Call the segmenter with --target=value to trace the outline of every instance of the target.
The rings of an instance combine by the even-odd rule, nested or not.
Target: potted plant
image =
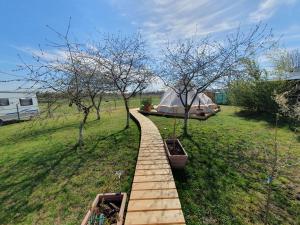
[[[151,97],[147,97],[149,98],[145,98],[141,101],[141,105],[140,110],[144,111],[149,112],[151,111],[153,107],[152,105],[152,101]]]
[[[176,137],[175,135],[176,127],[176,118],[174,118],[173,130],[173,134],[171,138],[164,140],[164,143],[166,151],[171,167],[176,169],[180,169],[184,168],[187,162],[188,156],[185,150],[180,142]]]
[[[125,206],[127,198],[127,194],[125,193],[107,193],[103,194],[98,194],[95,199],[90,209],[85,216],[81,224],[82,225],[100,225],[109,224],[122,225],[124,221],[124,214]]]

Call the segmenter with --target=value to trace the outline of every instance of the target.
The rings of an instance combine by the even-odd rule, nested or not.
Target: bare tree
[[[69,99],[69,106],[75,105],[83,116],[82,120],[80,121],[78,142],[75,146],[81,148],[84,143],[83,138],[83,129],[92,108],[95,107],[95,98],[103,90],[99,90],[104,86],[97,86],[102,78],[99,75],[98,65],[89,56],[87,47],[71,40],[69,36],[70,22],[66,33],[62,34],[49,27],[53,31],[56,33],[59,39],[59,43],[55,42],[50,42],[50,46],[55,50],[56,54],[54,55],[41,49],[40,52],[33,55],[34,63],[32,64],[28,64],[23,61],[21,68],[28,71],[28,76],[27,80],[39,89],[45,91],[52,91],[63,94]],[[98,103],[97,107],[100,108],[100,103]]]
[[[275,67],[275,70],[280,73],[285,72],[299,72],[300,70],[300,51],[297,49],[289,51],[280,49],[271,53],[270,57]]]
[[[278,130],[279,114],[277,114],[276,119],[274,131],[274,138],[272,142],[273,146],[269,147],[267,146],[263,147],[263,151],[262,163],[266,170],[267,179],[265,187],[266,187],[266,194],[264,206],[263,210],[264,216],[263,221],[265,225],[270,224],[270,216],[273,208],[274,211],[273,198],[274,191],[276,186],[280,186],[278,187],[284,189],[284,184],[273,182],[281,176],[284,176],[292,180],[296,177],[298,177],[298,173],[296,176],[293,172],[295,170],[289,170],[286,168],[292,168],[296,169],[299,167],[300,163],[299,157],[295,156],[292,152],[294,147],[293,139],[297,136],[297,129],[295,132],[295,136],[293,136],[290,142],[286,147],[289,148],[285,149],[281,147],[278,141]],[[283,95],[279,95],[277,100],[281,103],[284,108],[288,107],[282,100]],[[299,105],[298,110],[293,113],[291,112],[297,118],[299,118]]]
[[[140,35],[141,34],[135,34],[131,36],[124,36],[120,35],[109,35],[104,39],[104,43],[99,43],[96,50],[93,55],[95,60],[99,63],[99,67],[105,67],[107,77],[111,80],[115,87],[123,98],[127,114],[126,119],[126,128],[128,128],[130,116],[129,109],[129,100],[138,93],[146,88],[151,81],[152,77],[152,72],[149,70],[148,65],[149,59],[146,53],[145,44]]]
[[[47,115],[44,117],[48,118],[52,118],[53,116],[54,111],[56,111],[61,105],[58,100],[59,100],[60,96],[56,96],[58,95],[54,92],[47,91],[43,92],[38,92],[37,95],[39,102],[47,104],[45,110],[41,112],[41,114],[45,113]]]
[[[83,84],[86,91],[96,112],[96,119],[100,121],[100,107],[105,94],[114,90],[114,87],[112,82],[107,78],[105,73],[102,67],[98,68],[98,64],[95,64],[97,71],[91,71],[93,72],[87,74],[84,78]],[[95,61],[91,61],[91,63],[95,63]]]
[[[241,32],[239,28],[236,33],[228,36],[224,41],[213,41],[209,38],[198,40],[189,39],[170,44],[163,50],[162,55],[163,57],[161,61],[159,75],[165,84],[167,86],[173,89],[179,97],[181,102],[185,109],[184,116],[184,121],[183,132],[185,136],[187,133],[189,111],[198,94],[206,90],[211,85],[218,81],[219,82],[223,80],[227,77],[239,76],[239,66],[240,60],[249,57],[255,53],[255,52],[264,50],[266,45],[270,40],[272,36],[270,32],[267,32],[266,26],[257,25],[255,28],[246,33]]]

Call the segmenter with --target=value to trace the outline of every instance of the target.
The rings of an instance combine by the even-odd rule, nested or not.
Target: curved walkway
[[[171,225],[178,224],[183,225],[185,222],[172,173],[165,151],[163,141],[158,129],[151,120],[139,113],[137,109],[131,109],[130,112],[140,125],[141,129],[141,136],[139,153],[129,202],[125,221],[125,225]]]

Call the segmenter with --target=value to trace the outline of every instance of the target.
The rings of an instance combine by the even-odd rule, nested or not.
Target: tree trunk
[[[97,117],[96,120],[100,120],[100,108],[102,100],[102,96],[99,97],[98,105],[95,105],[96,113]]]
[[[268,225],[269,223],[269,219],[270,203],[271,199],[272,187],[272,182],[271,180],[267,187],[267,197],[265,207],[264,223],[264,225]]]
[[[51,109],[51,104],[49,99],[48,98],[47,107],[47,118],[52,118]]]
[[[77,145],[81,150],[81,148],[83,145],[83,130],[84,126],[83,121],[81,121],[79,127],[79,135]]]
[[[82,121],[80,123],[79,128],[79,132],[78,141],[76,145],[77,146],[81,149],[84,144],[83,136],[83,132],[84,126],[88,117],[89,113],[89,110],[85,110],[84,117]]]
[[[100,120],[100,108],[102,100],[102,95],[99,96],[99,99],[97,103],[95,100],[96,96],[91,95],[90,97],[94,108],[96,111],[96,120]]]
[[[126,116],[126,124],[125,129],[129,128],[130,113],[129,110],[128,99],[124,98],[124,101],[127,115]]]
[[[183,131],[183,135],[186,136],[188,135],[188,121],[189,109],[185,108],[184,117],[184,122]]]
[[[98,107],[96,110],[96,117],[97,115],[96,120],[100,120],[100,109]]]

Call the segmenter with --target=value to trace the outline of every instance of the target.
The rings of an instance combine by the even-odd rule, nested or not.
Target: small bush
[[[234,82],[230,85],[228,95],[230,104],[243,107],[247,110],[252,111],[260,112],[277,113],[278,111],[278,105],[274,99],[275,94],[284,92],[290,88],[290,84],[285,81],[280,81],[258,80],[241,80]]]
[[[152,99],[153,98],[150,97],[142,99],[141,104],[141,105],[140,109],[143,110],[147,111],[152,108]]]

